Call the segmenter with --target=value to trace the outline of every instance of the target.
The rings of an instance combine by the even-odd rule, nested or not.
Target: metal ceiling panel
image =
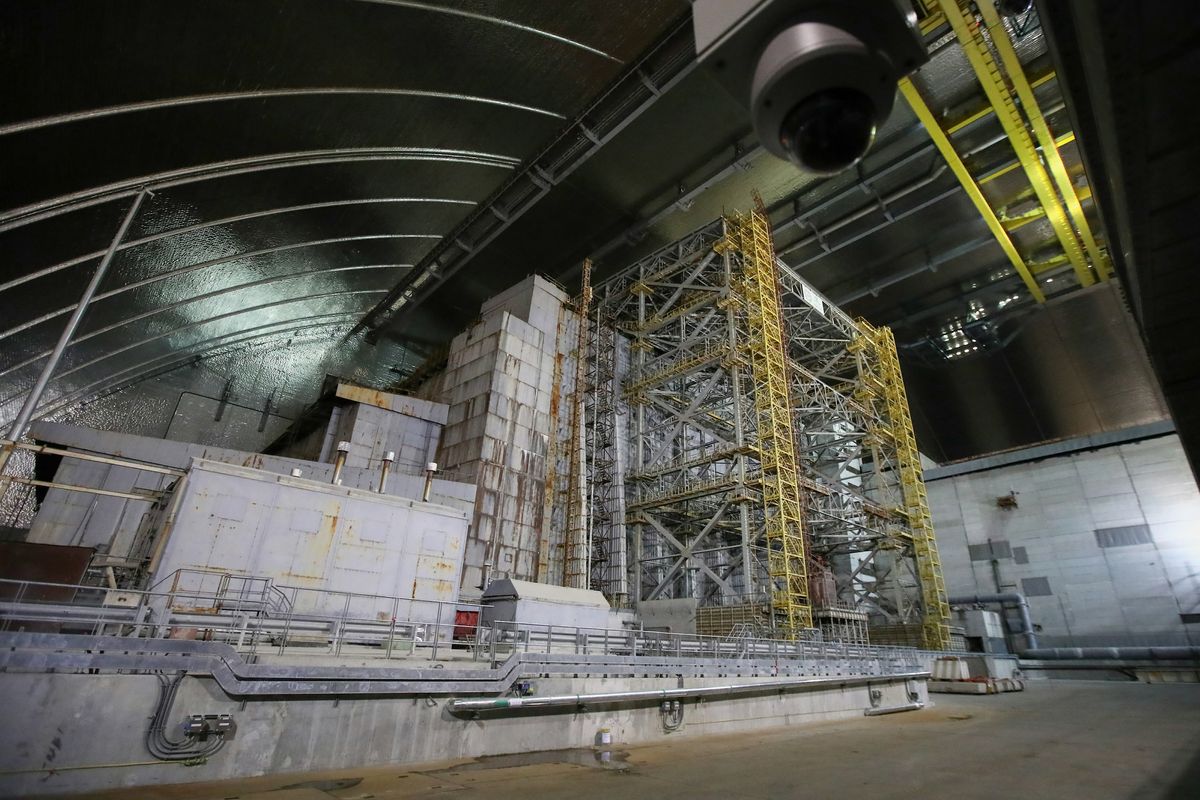
[[[372,383],[391,379],[390,367],[415,357],[397,344],[368,348],[357,338],[338,344],[355,321],[524,160],[538,150],[687,9],[677,0],[574,3],[376,0],[341,0],[323,3],[135,0],[117,5],[68,0],[0,5],[0,68],[23,79],[12,84],[0,112],[0,293],[0,422],[11,417],[140,187],[151,189],[45,399],[59,407],[203,355],[315,334],[304,347],[357,353],[339,363],[370,366]],[[323,375],[295,364],[296,397],[315,392]]]
[[[584,257],[603,248],[599,276],[762,192],[771,208],[784,257],[853,313],[895,325],[902,341],[923,342],[973,307],[997,314],[994,336],[1009,346],[928,369],[909,363],[928,424],[922,435],[935,455],[979,453],[1154,415],[1156,398],[1119,323],[1093,292],[1027,316],[1021,303],[998,314],[1012,291],[1003,255],[901,99],[861,169],[818,181],[756,151],[743,110],[701,70],[692,71],[627,125],[605,115],[600,127],[617,133],[441,287],[402,312],[373,346],[347,334],[368,310],[411,278],[493,195],[573,123],[579,114],[688,12],[684,0],[626,0],[550,3],[539,0],[332,0],[328,2],[130,1],[116,6],[75,0],[15,0],[0,6],[0,68],[19,75],[0,111],[0,321],[0,422],[10,417],[141,184],[154,183],[48,396],[49,409],[70,416],[91,396],[109,413],[165,408],[122,386],[207,386],[215,369],[240,376],[248,402],[305,403],[327,371],[379,385],[416,362],[420,345],[441,343],[475,315],[481,301],[533,271],[568,277]],[[984,186],[989,199],[1015,213],[1028,208],[1029,187],[994,117],[986,115],[953,135],[974,173],[1008,170]],[[917,80],[931,106],[956,121],[982,108],[978,81],[953,40],[943,38]],[[1020,59],[1034,76],[1047,71],[1046,43],[1033,15],[1009,23]],[[1013,230],[1016,245],[1030,258],[1054,256],[1049,223],[1038,219]],[[1055,135],[1071,130],[1056,80],[1036,88]],[[1070,373],[1072,388],[1041,395],[1036,386]],[[1081,171],[1076,146],[1062,147],[1068,170]],[[1117,370],[1090,355],[1112,351]]]

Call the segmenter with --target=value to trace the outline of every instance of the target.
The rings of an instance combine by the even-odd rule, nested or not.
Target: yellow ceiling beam
[[[1033,275],[1028,268],[996,214],[953,146],[947,134],[910,79],[904,77],[899,84],[901,92],[926,130],[935,145],[975,206],[1012,265],[1024,282],[1030,293],[1039,304],[1045,302],[1045,296]]]
[[[1045,209],[1039,205],[1027,211],[1019,214],[1009,215],[1006,209],[1002,209],[999,216],[1006,229],[1011,232],[1037,220],[1045,217]],[[1092,196],[1090,186],[1084,186],[1077,193],[1080,201],[1085,201]],[[1018,198],[1014,203],[1020,202]]]
[[[1063,266],[1069,263],[1068,258],[1063,254],[1061,254],[1041,262],[1034,262],[1029,265],[1031,270],[1035,274],[1041,274],[1052,269]]]
[[[979,120],[994,113],[994,108],[990,105],[985,104],[982,108],[946,128],[947,132],[953,134]],[[1032,81],[1030,85],[1035,89],[1048,82],[1056,77],[1056,72],[1052,70]]]
[[[1040,202],[1047,212],[1047,216],[1064,251],[1068,257],[1080,284],[1086,287],[1095,282],[1082,248],[1066,212],[1044,167],[1024,121],[980,31],[979,25],[972,12],[957,0],[939,0],[940,5],[989,100]]]
[[[1003,209],[999,216],[1000,220],[1007,230],[1011,232],[1039,219],[1045,217],[1045,211],[1042,207],[1038,206],[1025,212],[1010,216]]]
[[[1015,162],[994,172],[979,178],[978,182],[982,185],[986,184],[1016,169],[1021,168],[1020,162]],[[1061,146],[1074,141],[1075,137],[1074,132],[1068,132],[1054,139],[1057,145]]]
[[[1006,72],[1021,101],[1023,109],[1041,146],[1043,155],[1066,206],[1072,222],[1082,241],[1093,266],[1102,280],[1107,280],[1110,276],[1106,260],[1098,246],[1057,146],[1035,97],[1033,87],[1027,79],[1009,35],[992,3],[982,1],[978,6]]]
[[[945,21],[944,16],[939,12],[935,12],[920,21],[918,28],[923,35],[927,35],[942,25]]]

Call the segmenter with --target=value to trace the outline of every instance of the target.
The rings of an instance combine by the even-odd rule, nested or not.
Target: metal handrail
[[[485,605],[292,587],[287,614],[266,616],[260,606],[224,603],[229,593],[177,589],[172,591],[118,590],[72,584],[0,579],[0,587],[16,586],[0,604],[0,631],[56,624],[73,630],[90,629],[94,635],[120,635],[144,639],[199,638],[225,642],[242,651],[254,653],[266,645],[281,655],[298,649],[311,654],[325,646],[328,654],[339,655],[346,644],[362,646],[354,655],[392,658],[395,652],[417,654],[435,661],[467,658],[497,664],[512,652],[677,659],[771,659],[776,663],[801,663],[815,672],[892,673],[919,664],[919,650],[903,647],[731,636],[712,636],[627,629],[493,621],[484,623]],[[341,608],[336,613],[297,606],[301,591],[341,599]],[[386,602],[390,614],[367,616],[352,608],[353,597]],[[30,590],[38,588],[73,589],[70,600],[30,600]],[[444,606],[478,613],[469,636],[452,612],[447,619]],[[106,604],[115,594],[121,603]],[[400,613],[402,607],[410,610],[407,618]],[[414,607],[422,618],[412,618]]]

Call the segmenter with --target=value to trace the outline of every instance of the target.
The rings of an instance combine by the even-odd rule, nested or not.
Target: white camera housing
[[[833,174],[854,165],[867,153],[877,130],[892,111],[898,80],[929,60],[912,14],[904,12],[895,0],[696,0],[693,11],[698,59],[749,109],[755,130],[765,149],[813,174]]]

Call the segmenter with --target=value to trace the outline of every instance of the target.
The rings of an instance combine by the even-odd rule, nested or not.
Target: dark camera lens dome
[[[864,93],[853,89],[833,88],[814,93],[792,109],[783,120],[780,130],[780,141],[802,168],[818,174],[834,174],[852,165],[864,156],[873,141],[876,131],[874,104]]]

